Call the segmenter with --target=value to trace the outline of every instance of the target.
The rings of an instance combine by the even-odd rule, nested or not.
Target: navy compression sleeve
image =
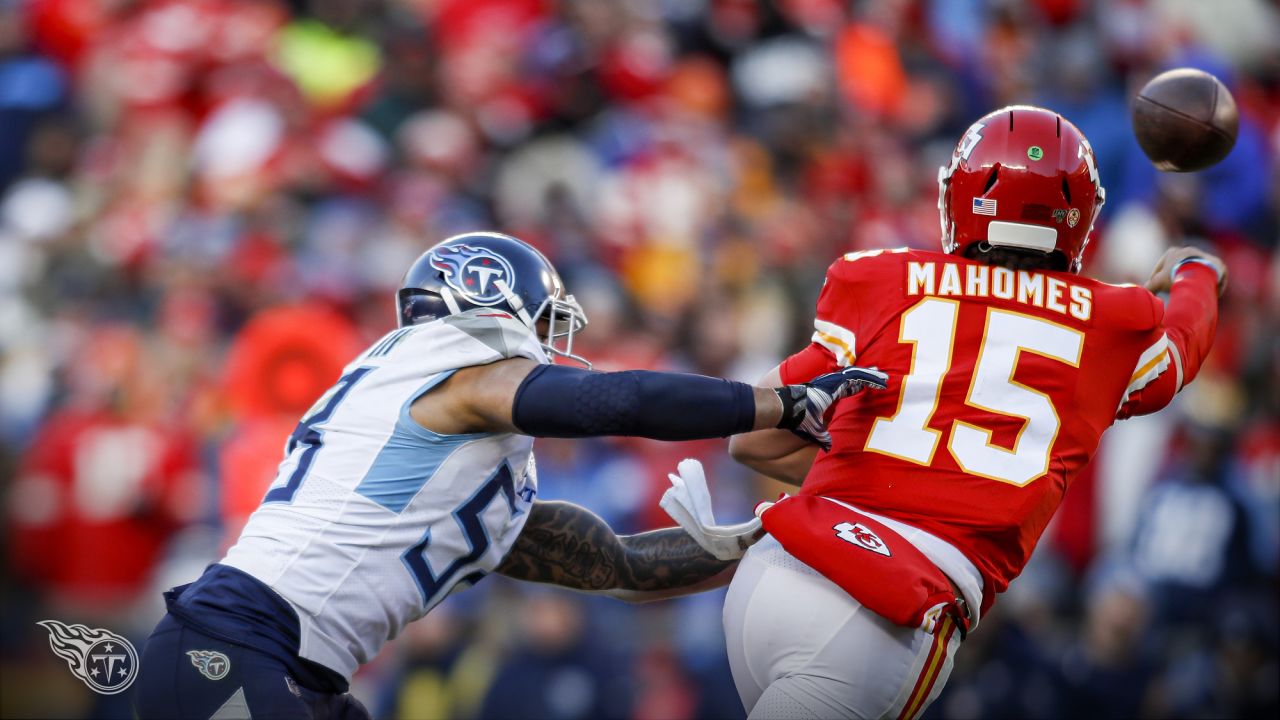
[[[752,387],[746,384],[698,375],[642,371],[596,372],[566,366],[540,365],[526,377],[516,393],[513,408],[513,422],[522,432],[535,437],[638,436],[661,440],[686,440],[719,437],[750,431],[755,423],[755,403]]]

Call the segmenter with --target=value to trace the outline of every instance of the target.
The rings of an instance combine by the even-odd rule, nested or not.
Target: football
[[[1211,74],[1193,68],[1180,68],[1161,73],[1149,81],[1135,96],[1132,111],[1132,122],[1135,135],[1140,147],[1160,171],[1190,172],[1210,167],[1225,158],[1234,145],[1237,137],[1239,117],[1235,100],[1223,83]]]

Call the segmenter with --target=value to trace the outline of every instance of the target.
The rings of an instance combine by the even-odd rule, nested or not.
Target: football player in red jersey
[[[819,300],[812,343],[765,376],[760,385],[782,385],[854,364],[877,367],[891,377],[887,391],[862,394],[836,408],[830,425],[834,448],[825,454],[788,433],[768,430],[735,437],[730,448],[736,459],[768,475],[801,485],[799,492],[764,510],[762,518],[770,536],[748,551],[731,585],[723,614],[731,665],[739,692],[752,718],[917,717],[939,695],[961,639],[1023,567],[1068,487],[1096,450],[1102,433],[1117,419],[1158,411],[1195,376],[1212,343],[1225,266],[1202,249],[1173,248],[1160,261],[1145,287],[1101,283],[1075,274],[1105,197],[1089,142],[1069,121],[1048,110],[1017,105],[993,112],[970,126],[939,176],[943,253],[903,249],[850,253],[831,265]]]

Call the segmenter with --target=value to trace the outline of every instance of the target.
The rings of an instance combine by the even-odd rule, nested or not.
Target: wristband
[[[805,417],[805,401],[807,397],[807,392],[805,387],[801,385],[788,385],[786,386],[773,388],[782,404],[782,411],[779,421],[775,427],[779,429],[796,430],[800,427]]]
[[[1217,277],[1218,284],[1221,284],[1223,277],[1217,266],[1204,258],[1199,256],[1186,258],[1180,261],[1173,266],[1170,271],[1170,278],[1171,282],[1176,280],[1176,276],[1180,268],[1189,263],[1194,263],[1203,265],[1212,269]]]

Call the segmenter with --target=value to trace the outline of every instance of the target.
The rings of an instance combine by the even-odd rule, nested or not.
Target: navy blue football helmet
[[[398,294],[399,323],[401,327],[420,324],[476,308],[492,308],[511,313],[531,329],[549,354],[572,359],[589,367],[590,363],[572,352],[574,335],[587,325],[586,315],[572,295],[567,295],[560,277],[551,262],[532,246],[512,236],[490,232],[472,232],[453,236],[432,247],[416,260],[406,274]],[[545,335],[539,334],[538,323],[546,320]]]

